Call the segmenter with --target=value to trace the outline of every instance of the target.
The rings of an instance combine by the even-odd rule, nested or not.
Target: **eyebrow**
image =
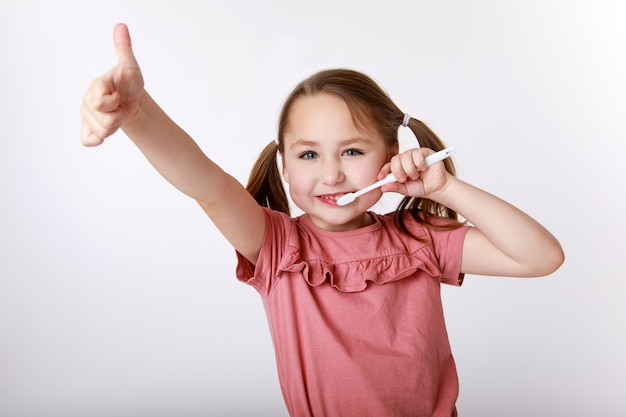
[[[338,145],[341,147],[362,143],[367,144],[371,143],[373,141],[371,139],[360,137],[356,137],[338,141]],[[304,147],[313,147],[319,145],[319,142],[311,140],[299,139],[289,146],[289,148]]]

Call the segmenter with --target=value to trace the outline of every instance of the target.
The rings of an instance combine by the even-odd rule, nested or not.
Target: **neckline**
[[[301,225],[318,235],[323,235],[335,238],[349,237],[361,235],[365,234],[369,234],[381,228],[382,226],[379,214],[367,210],[367,213],[373,221],[372,224],[355,229],[343,231],[331,231],[321,228],[313,223],[307,213],[303,214],[298,218]]]

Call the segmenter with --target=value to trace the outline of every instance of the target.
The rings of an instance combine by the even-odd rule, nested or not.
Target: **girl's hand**
[[[443,162],[439,162],[429,167],[426,165],[425,158],[434,152],[432,150],[424,148],[414,148],[392,157],[390,161],[383,166],[377,178],[382,179],[391,172],[396,177],[398,181],[381,187],[381,191],[386,192],[396,192],[407,196],[428,198],[433,194],[442,190],[445,188],[451,175],[445,169]]]
[[[128,28],[123,24],[117,24],[114,30],[114,43],[118,59],[118,64],[102,76],[93,81],[84,96],[81,108],[82,124],[81,141],[84,146],[93,146],[100,145],[104,139],[114,133],[120,126],[134,117],[139,107],[139,100],[144,90],[144,81],[139,67],[132,51]]]

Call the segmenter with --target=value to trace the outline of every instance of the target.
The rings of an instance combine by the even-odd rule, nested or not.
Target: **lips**
[[[330,194],[318,195],[317,198],[323,202],[334,205],[336,205],[337,200],[344,195],[348,194],[346,193],[332,193],[334,194]]]

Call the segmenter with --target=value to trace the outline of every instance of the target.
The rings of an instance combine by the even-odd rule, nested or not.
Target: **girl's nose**
[[[321,182],[327,185],[334,185],[339,183],[345,179],[341,165],[333,161],[334,162],[327,162],[322,165]]]

